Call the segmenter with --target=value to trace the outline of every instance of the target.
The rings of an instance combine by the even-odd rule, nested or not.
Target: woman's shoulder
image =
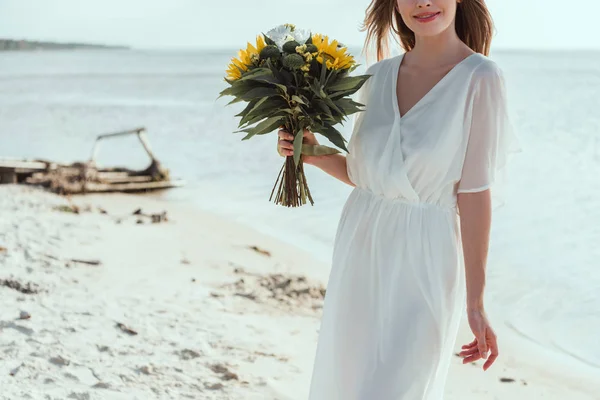
[[[498,78],[503,79],[503,72],[501,68],[495,61],[484,55],[480,53],[474,53],[473,57],[475,60],[472,69],[472,77],[475,81],[480,80],[494,80]]]

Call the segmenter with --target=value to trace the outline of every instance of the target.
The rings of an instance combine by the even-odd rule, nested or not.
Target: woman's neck
[[[410,63],[423,68],[434,67],[438,67],[442,65],[455,63],[471,53],[473,51],[463,42],[462,42],[456,33],[454,24],[451,24],[446,30],[439,34],[434,36],[416,36],[415,47],[410,51],[411,55]]]

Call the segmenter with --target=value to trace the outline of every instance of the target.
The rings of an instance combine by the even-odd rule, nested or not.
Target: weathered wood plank
[[[37,170],[42,170],[46,169],[46,163],[34,161],[18,160],[4,159],[0,159],[0,169],[14,169]]]

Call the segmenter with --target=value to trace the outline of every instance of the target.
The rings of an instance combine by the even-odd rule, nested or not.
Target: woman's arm
[[[491,223],[491,194],[489,189],[483,191],[472,193],[460,193],[457,195],[459,208],[464,261],[465,261],[465,266],[467,297],[467,310],[484,310],[484,293],[486,269]]]
[[[313,165],[321,169],[328,174],[351,186],[355,187],[355,184],[350,181],[347,171],[347,161],[346,156],[339,154],[331,154],[333,155],[320,156],[307,158],[309,159],[304,161],[308,164]]]
[[[465,265],[465,271],[467,295],[467,313],[469,325],[475,337],[474,341],[462,347],[462,351],[459,355],[465,357],[462,363],[473,362],[481,358],[487,359],[483,366],[486,371],[494,362],[499,354],[496,334],[491,327],[484,309],[484,293],[486,273],[486,265],[488,252],[492,212],[491,197],[491,191],[487,190],[469,193],[458,193],[457,198],[460,216],[461,232]]]

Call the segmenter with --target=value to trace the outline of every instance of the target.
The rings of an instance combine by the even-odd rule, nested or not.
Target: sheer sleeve
[[[523,151],[520,142],[514,131],[509,115],[505,82],[502,71],[494,64],[478,72],[474,86],[474,92],[468,141],[460,180],[458,184],[457,193],[471,193],[483,191],[491,188],[493,208],[496,208],[504,203],[504,189],[506,182],[506,165],[510,155]]]
[[[372,75],[353,96],[353,100],[363,105],[362,110],[353,114],[352,119],[352,130],[347,145],[348,152],[346,156],[347,173],[350,180],[353,184],[357,185],[358,177],[354,172],[354,164],[356,160],[356,150],[355,146],[357,139],[358,133],[361,129],[366,111],[369,106],[369,100],[371,87],[375,78],[375,71],[380,65],[379,63],[375,63],[367,68],[364,74]]]

